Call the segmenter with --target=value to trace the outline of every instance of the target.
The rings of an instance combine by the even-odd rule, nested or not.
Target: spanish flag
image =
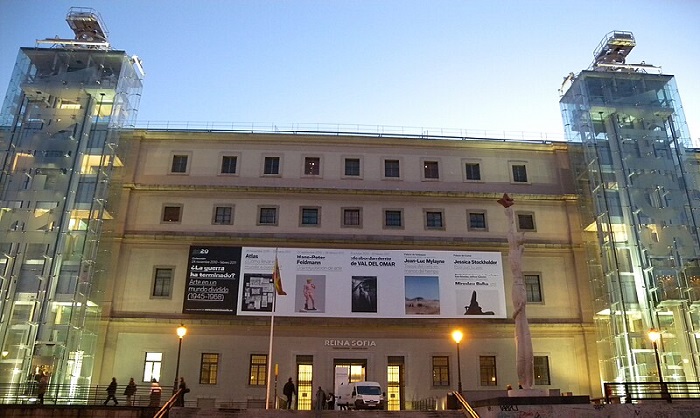
[[[275,289],[277,294],[280,295],[286,295],[287,293],[283,290],[282,286],[281,277],[278,260],[276,255],[275,260],[274,267],[272,277]]]

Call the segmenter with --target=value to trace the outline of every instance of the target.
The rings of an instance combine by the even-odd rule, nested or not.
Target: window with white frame
[[[153,281],[151,296],[153,298],[170,298],[172,293],[172,289],[173,275],[174,269],[170,267],[155,267]]]
[[[159,352],[146,352],[145,355],[144,371],[143,376],[143,382],[150,382],[154,379],[156,381],[160,381],[163,356],[163,353]]]

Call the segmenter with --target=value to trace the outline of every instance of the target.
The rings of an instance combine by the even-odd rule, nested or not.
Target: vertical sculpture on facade
[[[513,318],[515,322],[516,364],[519,383],[522,389],[531,389],[534,382],[534,362],[531,335],[526,313],[526,304],[527,300],[524,279],[522,271],[523,234],[517,231],[513,209],[514,200],[506,194],[497,202],[504,207],[509,224],[507,237],[509,245],[509,263],[513,280],[512,290]]]

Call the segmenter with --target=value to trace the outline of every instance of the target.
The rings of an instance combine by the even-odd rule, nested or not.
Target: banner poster
[[[236,314],[237,307],[242,247],[203,246],[190,246],[187,275],[183,306],[183,313],[203,313],[226,314]]]
[[[242,279],[239,283],[238,315],[269,315],[275,295],[272,274],[276,256],[279,263],[282,287],[286,295],[276,295],[276,316],[359,317],[392,318],[506,318],[506,309],[501,252],[469,252],[329,249],[265,248],[243,247],[240,254]]]

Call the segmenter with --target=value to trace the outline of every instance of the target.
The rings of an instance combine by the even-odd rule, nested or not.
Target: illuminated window
[[[497,386],[496,363],[496,356],[479,356],[480,372],[480,386]]]
[[[144,382],[150,382],[154,379],[159,382],[161,374],[162,359],[163,354],[159,352],[145,352],[145,361],[143,379]]]
[[[267,360],[267,355],[260,355],[252,354],[250,357],[250,366],[249,381],[249,385],[254,386],[266,386]]]
[[[219,361],[219,353],[202,353],[201,357],[200,370],[200,377],[199,382],[200,384],[213,385],[217,384]]]
[[[450,386],[449,363],[449,356],[432,356],[433,386]]]

